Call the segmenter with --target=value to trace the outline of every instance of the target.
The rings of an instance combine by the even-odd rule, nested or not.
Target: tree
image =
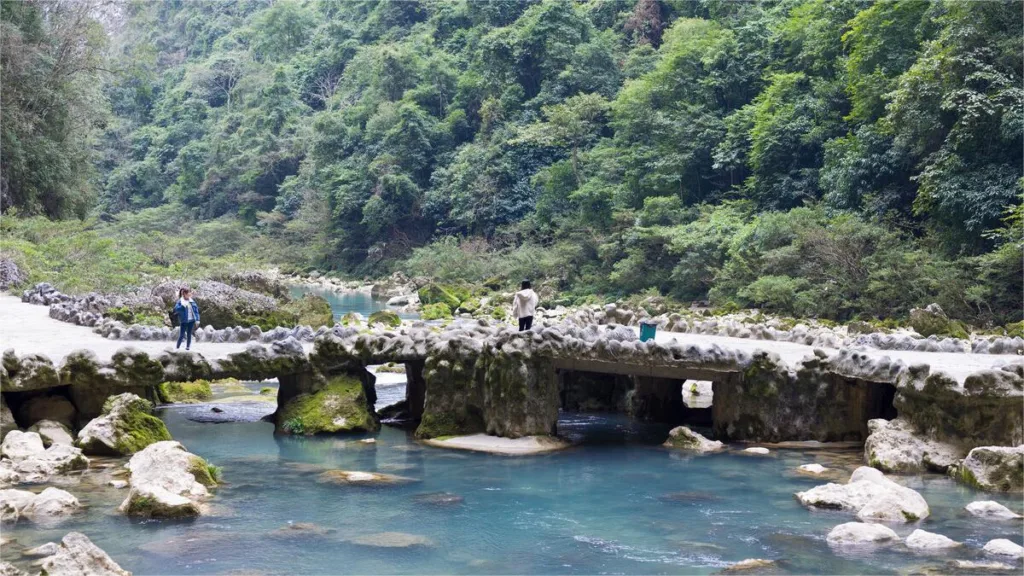
[[[583,185],[583,179],[579,164],[580,149],[597,139],[610,104],[602,97],[596,94],[580,94],[569,98],[562,104],[542,107],[545,121],[532,124],[522,128],[517,139],[512,142],[530,143],[542,146],[569,148],[573,174],[578,187]]]

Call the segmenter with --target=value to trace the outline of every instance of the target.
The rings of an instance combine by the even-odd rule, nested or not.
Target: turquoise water
[[[415,319],[420,316],[414,312],[399,312],[395,309],[386,305],[387,299],[375,299],[367,292],[338,292],[330,290],[301,286],[294,286],[289,289],[290,295],[294,298],[298,298],[307,293],[313,294],[325,298],[330,304],[336,320],[348,312],[356,312],[366,317],[379,310],[393,310],[404,319]]]
[[[968,548],[948,556],[925,557],[896,549],[864,554],[836,555],[823,542],[830,527],[853,518],[837,512],[811,512],[798,505],[792,494],[823,482],[791,473],[797,465],[814,462],[853,470],[860,458],[859,452],[776,450],[772,458],[731,454],[691,457],[659,447],[667,428],[636,424],[619,417],[571,415],[560,420],[560,432],[580,445],[560,453],[531,457],[501,457],[420,446],[406,431],[384,427],[372,445],[340,437],[301,438],[273,436],[271,423],[255,422],[214,424],[189,421],[187,409],[171,408],[160,411],[175,439],[222,468],[225,484],[215,492],[212,514],[192,521],[141,521],[120,517],[114,510],[126,492],[103,487],[105,476],[92,474],[68,489],[90,506],[88,512],[49,530],[21,523],[3,533],[25,547],[56,539],[72,529],[82,531],[124,567],[138,574],[302,573],[306,574],[413,573],[505,574],[520,573],[567,574],[705,574],[746,558],[778,559],[781,573],[901,573],[912,567],[941,564],[946,558],[974,558],[987,540],[1001,536],[1020,543],[1021,523],[974,520],[961,511],[973,499],[996,499],[1020,511],[1020,498],[982,495],[937,475],[905,479],[931,504],[932,516],[918,526],[966,542]],[[319,484],[316,475],[327,469],[378,471],[415,478],[415,483],[391,487],[356,487]],[[357,544],[350,539],[380,532],[402,532],[429,538],[429,544],[407,548],[382,548]],[[315,523],[315,533],[279,532],[289,523]],[[96,459],[93,468],[122,463]],[[903,537],[915,526],[894,526]],[[5,559],[17,548],[8,546]]]

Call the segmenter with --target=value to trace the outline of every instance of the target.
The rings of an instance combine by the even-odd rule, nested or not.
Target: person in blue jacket
[[[190,350],[192,335],[194,329],[200,320],[199,308],[195,301],[191,299],[191,291],[188,287],[184,287],[179,290],[179,300],[175,305],[174,310],[177,315],[180,325],[180,332],[176,348],[180,348],[182,342],[187,336],[186,350]]]

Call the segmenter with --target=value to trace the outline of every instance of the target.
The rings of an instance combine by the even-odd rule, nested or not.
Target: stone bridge
[[[388,331],[337,327],[317,339],[309,353],[294,339],[249,348],[209,360],[197,352],[167,350],[153,356],[128,346],[104,362],[88,351],[73,351],[57,366],[44,356],[4,352],[1,390],[6,404],[16,404],[44,389],[70,398],[84,422],[99,414],[107,396],[128,391],[153,399],[158,382],[232,377],[247,380],[279,379],[276,429],[282,431],[281,410],[300,395],[317,393],[338,375],[359,378],[371,411],[375,400],[374,377],[367,366],[392,362],[406,365],[407,383],[404,412],[419,423],[416,433],[421,438],[478,433],[510,437],[554,434],[559,410],[569,396],[586,395],[595,388],[617,391],[633,416],[684,424],[688,413],[681,408],[683,383],[688,380],[713,381],[711,420],[717,438],[733,440],[780,441],[803,440],[835,441],[865,439],[868,419],[900,415],[922,431],[957,443],[1017,445],[1024,435],[1024,363],[980,369],[959,380],[924,364],[909,365],[889,357],[846,349],[831,352],[816,349],[798,362],[788,363],[772,352],[661,340],[641,342],[630,327],[564,324],[543,326],[523,333],[481,321],[457,321],[444,328],[419,325]]]

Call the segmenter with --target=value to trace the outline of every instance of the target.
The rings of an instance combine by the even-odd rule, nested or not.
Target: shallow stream
[[[345,291],[341,292],[327,289],[304,286],[294,286],[289,289],[290,295],[294,298],[299,298],[306,294],[313,294],[325,298],[331,306],[335,319],[339,319],[348,312],[355,312],[367,317],[374,312],[382,310],[394,310],[402,319],[416,319],[420,316],[415,312],[402,312],[395,308],[386,306],[387,299],[374,298],[369,292],[359,291]]]
[[[919,524],[893,527],[904,537],[917,526],[967,543],[966,549],[948,555],[918,556],[900,547],[869,553],[840,555],[830,550],[823,539],[831,527],[854,518],[839,512],[810,512],[798,505],[792,493],[826,482],[794,474],[795,467],[812,461],[843,470],[842,482],[861,461],[860,450],[773,450],[769,457],[722,454],[691,458],[661,447],[667,427],[634,423],[617,415],[563,415],[559,432],[578,445],[564,452],[534,457],[505,457],[438,449],[419,444],[405,431],[385,426],[371,445],[354,438],[274,436],[272,424],[263,422],[204,423],[188,420],[210,406],[164,408],[160,412],[174,438],[222,469],[224,482],[212,500],[212,514],[192,521],[138,521],[118,515],[115,510],[126,491],[103,486],[124,461],[94,459],[94,472],[66,488],[89,506],[89,511],[52,528],[23,523],[3,531],[17,543],[6,546],[5,559],[18,549],[58,540],[71,529],[83,532],[125,568],[137,574],[196,574],[537,573],[550,574],[637,573],[704,574],[750,557],[779,560],[779,572],[830,574],[903,573],[914,567],[942,565],[947,558],[978,559],[981,545],[998,536],[1020,542],[1021,523],[974,520],[962,508],[974,499],[995,499],[1020,512],[1020,498],[978,493],[937,475],[902,478],[928,500],[933,515]],[[411,484],[387,487],[354,487],[317,483],[317,474],[330,469],[377,471],[414,478]],[[411,547],[382,547],[352,540],[387,531],[424,537]],[[380,405],[401,396],[402,386],[380,387]],[[252,402],[255,411],[273,410],[272,403]],[[311,524],[303,529],[288,528],[297,523]]]

